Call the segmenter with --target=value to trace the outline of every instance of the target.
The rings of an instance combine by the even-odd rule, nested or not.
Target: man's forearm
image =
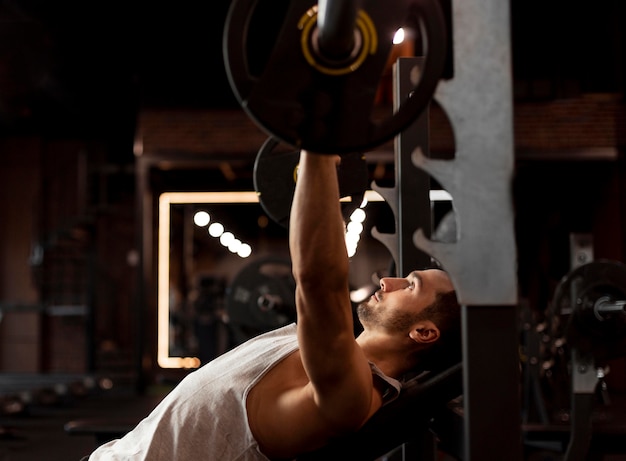
[[[348,260],[345,245],[344,226],[339,199],[339,189],[337,179],[337,169],[338,157],[332,155],[312,154],[302,151],[298,175],[290,217],[290,245],[292,261],[296,277],[300,282],[329,283],[346,276],[348,268]]]

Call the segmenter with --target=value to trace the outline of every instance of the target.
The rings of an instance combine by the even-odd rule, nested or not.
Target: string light
[[[224,231],[224,227],[221,223],[215,222],[209,226],[208,231],[209,235],[216,238],[220,237]]]
[[[221,244],[231,252],[238,255],[242,258],[246,258],[250,256],[252,252],[251,246],[235,237],[232,232],[225,231],[223,224],[216,222],[212,222],[208,227],[207,231],[211,237],[218,238]],[[200,227],[206,227],[211,220],[209,213],[205,211],[199,211],[194,214],[194,223]]]
[[[366,213],[364,209],[368,202],[366,198],[361,203],[360,207],[353,211],[350,217],[350,219],[346,226],[345,240],[347,252],[349,257],[355,256],[361,236],[364,228],[363,223],[366,218]]]
[[[210,216],[208,212],[204,211],[199,211],[194,214],[194,222],[197,226],[202,227],[204,227],[208,225],[210,221]]]

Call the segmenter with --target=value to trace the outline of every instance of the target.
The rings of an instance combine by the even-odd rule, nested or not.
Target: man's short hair
[[[440,338],[429,347],[419,353],[419,368],[424,371],[426,370],[433,371],[445,369],[462,360],[462,339],[461,316],[461,309],[456,295],[456,291],[452,290],[447,292],[441,292],[437,294],[435,300],[421,312],[420,317],[431,321],[436,325],[440,332]]]

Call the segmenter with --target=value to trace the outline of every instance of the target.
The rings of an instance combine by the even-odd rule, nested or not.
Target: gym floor
[[[1,423],[2,427],[0,435],[0,461],[34,461],[38,460],[61,461],[78,461],[93,450],[94,439],[87,437],[74,437],[64,433],[64,425],[68,418],[80,417],[81,410],[74,408],[49,408],[32,412],[32,414],[9,418],[2,418]]]
[[[70,434],[64,428],[69,421],[88,420],[95,418],[111,421],[134,421],[139,419],[150,411],[165,394],[167,388],[150,390],[147,396],[138,397],[129,391],[121,391],[76,397],[65,401],[46,405],[35,405],[18,414],[0,416],[0,461],[79,461],[91,452],[99,444],[94,435],[87,434]],[[626,409],[626,399],[618,398],[613,402],[615,411],[611,412],[614,418],[610,425],[612,436],[624,437],[626,433],[626,411],[620,410],[616,407]],[[561,461],[562,455],[544,450],[537,450],[527,454],[526,461]],[[614,452],[595,459],[605,461],[626,461],[626,454]],[[452,457],[442,454],[442,460],[452,461]],[[396,455],[389,458],[395,460]]]
[[[71,421],[90,419],[95,417],[113,421],[133,421],[148,413],[156,404],[161,397],[157,395],[138,398],[130,392],[123,391],[106,394],[84,396],[48,405],[34,405],[17,414],[0,416],[0,461],[78,461],[93,451],[98,444],[94,436],[86,434],[71,434],[65,431],[65,425]]]

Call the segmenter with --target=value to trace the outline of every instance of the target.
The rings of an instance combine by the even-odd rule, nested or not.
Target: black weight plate
[[[264,210],[272,220],[284,227],[288,227],[290,211],[295,188],[296,177],[300,154],[299,150],[282,150],[279,142],[274,138],[268,138],[259,151],[255,160],[253,175],[254,187],[258,195],[260,204]]]
[[[246,265],[235,277],[227,290],[225,305],[229,324],[235,336],[234,341],[238,344],[256,335],[285,325],[294,321],[296,317],[295,302],[295,283],[291,270],[290,260],[274,257],[263,257]]]
[[[626,355],[626,316],[624,312],[614,314],[605,320],[599,320],[594,313],[595,302],[603,296],[608,296],[614,300],[626,300],[626,265],[617,261],[599,260],[578,267],[564,277],[558,284],[548,313],[549,333],[556,340],[565,339],[569,347],[574,347],[581,351],[591,353],[599,360]]]
[[[387,141],[407,127],[425,110],[431,100],[444,69],[447,49],[447,36],[444,18],[437,0],[389,0],[382,2],[375,0],[363,0],[361,10],[366,17],[367,30],[373,30],[371,42],[375,44],[370,53],[358,67],[337,76],[308,63],[304,48],[308,41],[298,24],[317,2],[310,0],[293,0],[289,2],[283,24],[266,64],[258,76],[250,73],[249,44],[256,42],[247,35],[253,27],[250,23],[258,0],[234,0],[227,16],[223,44],[224,58],[227,76],[233,92],[247,115],[265,132],[289,145],[320,153],[364,152]],[[373,109],[380,78],[386,66],[395,30],[409,19],[418,24],[427,47],[423,71],[415,88],[395,113],[381,120],[374,120]]]
[[[297,178],[297,168],[299,163],[300,151],[291,149],[274,138],[268,138],[259,151],[255,160],[253,176],[254,188],[258,195],[261,206],[271,219],[282,226],[288,229],[290,212]],[[350,153],[341,155],[341,161],[337,171],[338,175],[340,198],[351,198],[351,200],[342,203],[342,210],[344,217],[348,217],[361,203],[364,195],[369,186],[369,172],[364,155],[357,153]]]

